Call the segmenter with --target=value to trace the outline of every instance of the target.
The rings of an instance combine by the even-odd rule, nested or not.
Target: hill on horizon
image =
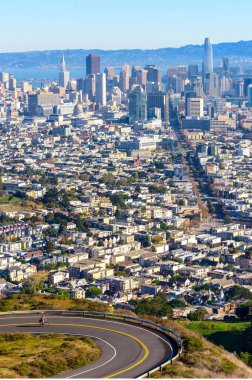
[[[180,65],[196,64],[201,65],[203,53],[203,45],[187,45],[177,48],[171,47],[156,49],[131,49],[113,50],[91,49],[66,49],[64,52],[67,69],[83,69],[85,66],[85,56],[91,53],[98,53],[101,57],[101,64],[102,68],[109,66],[120,67],[124,64],[137,65],[155,64],[164,69],[170,65]],[[63,50],[46,50],[42,51],[34,51],[20,52],[0,53],[0,70],[17,69],[58,69],[61,56]],[[222,57],[225,56],[229,58],[231,66],[252,66],[252,40],[248,41],[228,42],[213,44],[214,65],[217,67],[222,65]]]

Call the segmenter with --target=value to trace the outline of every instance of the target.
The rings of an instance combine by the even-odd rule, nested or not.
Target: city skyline
[[[119,3],[114,0],[109,0],[105,3],[100,0],[91,3],[84,0],[75,0],[70,2],[66,0],[52,2],[45,0],[34,5],[34,1],[26,0],[21,3],[16,0],[1,4],[2,14],[7,14],[12,9],[11,16],[14,27],[10,28],[8,24],[8,17],[4,17],[0,26],[0,32],[7,37],[0,42],[0,52],[12,52],[57,49],[61,50],[82,48],[111,50],[124,49],[152,49],[166,47],[178,47],[190,44],[201,44],[204,36],[210,36],[212,43],[227,42],[243,40],[249,40],[250,36],[247,30],[252,3],[248,0],[244,0],[238,4],[232,0],[225,0],[220,2],[207,0],[203,3],[198,0],[194,0],[189,3],[185,0],[181,0],[179,4],[172,4],[163,0],[134,1],[130,0],[126,3]],[[46,26],[38,27],[37,20],[40,16],[46,20]],[[237,16],[246,6],[246,11],[243,15],[241,22]],[[125,21],[125,26],[122,22],[122,14]],[[19,38],[16,37],[17,29]]]

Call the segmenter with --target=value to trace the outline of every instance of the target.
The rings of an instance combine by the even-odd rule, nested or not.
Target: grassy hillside
[[[24,333],[20,334],[0,333],[0,378],[21,378],[19,377],[34,378],[51,377],[65,371],[83,366],[97,359],[101,354],[100,350],[90,338],[82,337],[74,337],[58,334],[53,334],[33,335]]]
[[[192,322],[180,322],[183,326],[198,333],[202,336],[207,338],[210,341],[218,345],[222,346],[227,350],[231,352],[237,351],[237,353],[243,351],[243,341],[242,337],[245,330],[252,324],[249,322],[229,322],[207,321],[194,321]]]
[[[7,298],[0,299],[0,312],[18,310],[41,310],[45,309],[52,310],[88,310],[104,312],[111,312],[112,308],[108,305],[104,303],[92,301],[85,299],[81,300],[75,299],[66,299],[62,296],[48,295],[44,295],[40,294],[33,296],[22,294],[17,294],[19,295],[14,295]]]
[[[252,378],[252,369],[245,364],[236,356],[228,352],[221,347],[215,345],[204,338],[197,333],[181,325],[181,324],[169,321],[165,322],[156,319],[156,321],[164,324],[168,327],[179,333],[182,337],[184,343],[183,352],[180,358],[171,365],[169,365],[164,369],[153,374],[152,377],[159,378]]]

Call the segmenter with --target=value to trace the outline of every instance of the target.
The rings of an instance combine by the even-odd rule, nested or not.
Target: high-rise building
[[[209,93],[208,91],[209,96],[214,97],[218,97],[220,92],[220,85],[219,78],[218,74],[211,72],[213,73],[209,73]]]
[[[5,72],[1,72],[0,75],[0,82],[5,83],[9,81],[9,74]]]
[[[196,117],[202,117],[204,116],[203,107],[203,99],[201,98],[188,98],[187,103],[187,116]]]
[[[140,69],[141,71],[141,66],[137,65],[135,66],[133,66],[132,69],[131,76],[133,77],[137,77],[137,73]]]
[[[137,87],[130,93],[129,98],[129,116],[130,122],[137,121],[146,121],[147,119],[147,94],[141,87]]]
[[[203,78],[206,73],[212,73],[213,71],[213,56],[212,45],[210,41],[210,38],[205,38],[204,46],[203,61]]]
[[[138,70],[136,75],[137,79],[137,83],[145,88],[147,83],[147,77],[148,71],[145,69],[142,69]]]
[[[28,95],[28,113],[33,116],[38,114],[39,110],[39,108],[44,108],[42,107],[48,108],[49,112],[53,112],[52,111],[54,105],[59,105],[60,103],[60,96],[61,95],[50,92],[42,92],[38,94],[32,94]]]
[[[248,93],[248,107],[252,107],[252,85],[250,84],[247,89]]]
[[[105,73],[108,80],[114,79],[116,76],[116,72],[114,67],[111,67],[107,66],[106,68],[105,66],[104,73]]]
[[[144,69],[147,70],[147,81],[151,82],[160,83],[161,83],[162,79],[162,73],[161,69],[157,67],[154,65],[146,65]]]
[[[177,72],[178,70],[177,66],[168,66],[167,70],[167,74],[168,78],[170,77],[177,76]]]
[[[188,76],[190,80],[191,80],[197,77],[199,72],[198,67],[198,65],[194,64],[190,65],[188,67]]]
[[[10,74],[9,77],[9,90],[11,91],[15,91],[16,89],[16,80],[13,74]]]
[[[185,91],[185,104],[186,116],[188,116],[188,99],[191,98],[196,98],[197,96],[195,91]]]
[[[90,75],[91,74],[96,74],[100,73],[100,56],[99,56],[95,54],[89,54],[86,58],[86,76]]]
[[[158,108],[160,109],[161,113],[161,119],[165,121],[165,122],[169,121],[169,98],[168,94],[161,91],[158,92],[150,93],[147,94],[147,109],[148,117],[151,117],[150,112],[153,112],[149,110],[152,110]]]
[[[227,57],[223,57],[222,60],[222,71],[223,75],[227,76],[229,73],[229,59]]]
[[[248,87],[251,83],[252,85],[252,78],[244,78],[244,97],[247,97],[248,95]]]
[[[65,88],[67,87],[70,77],[69,79],[69,73],[70,72],[66,71],[66,67],[64,58],[64,54],[62,54],[61,62],[60,63],[59,80],[59,86]]]
[[[122,68],[122,72],[126,73],[128,76],[129,78],[131,75],[131,66],[128,64],[124,64]]]
[[[186,80],[188,76],[187,71],[187,66],[181,65],[177,67],[177,76],[180,78],[185,80],[185,78]]]
[[[100,73],[95,75],[95,99],[96,103],[102,106],[106,106],[106,77],[105,73],[100,74]]]

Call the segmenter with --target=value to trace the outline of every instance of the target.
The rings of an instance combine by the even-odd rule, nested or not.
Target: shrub
[[[191,353],[192,352],[199,351],[203,349],[203,343],[201,339],[193,336],[186,335],[182,337],[183,339],[183,344],[184,348],[186,351]]]

